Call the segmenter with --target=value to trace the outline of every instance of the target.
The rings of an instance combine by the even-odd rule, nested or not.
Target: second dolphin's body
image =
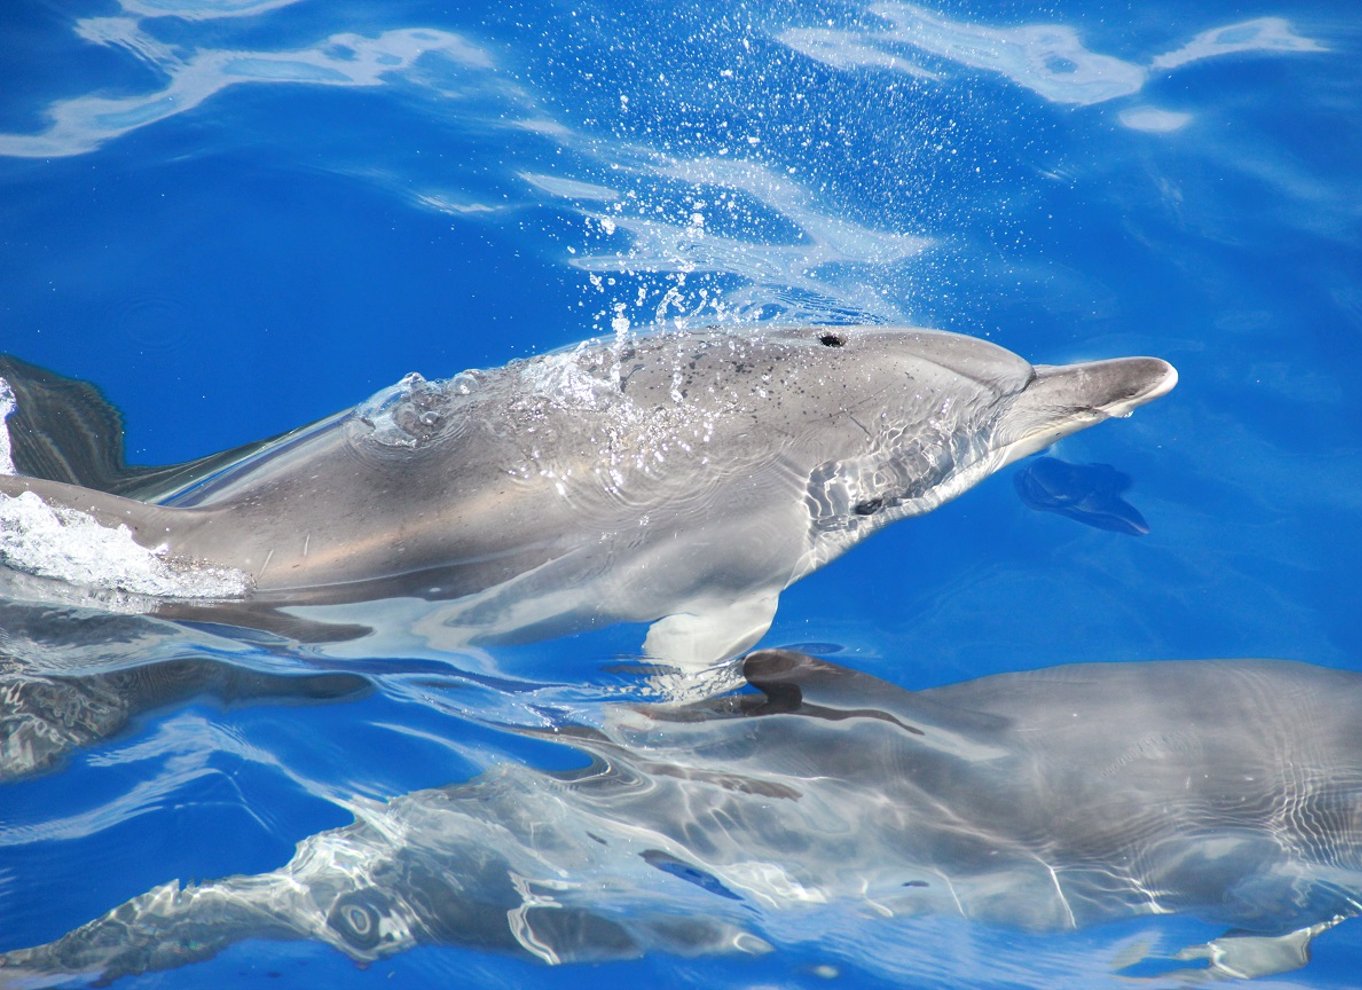
[[[899,932],[893,947],[917,985],[961,985],[953,965],[936,983],[923,975],[942,952],[919,937],[910,917],[933,915],[1033,931],[1063,931],[1123,918],[1180,914],[1231,927],[1229,933],[1175,958],[1210,960],[1200,975],[1263,975],[1304,965],[1311,936],[1362,910],[1362,675],[1297,663],[1250,660],[1091,664],[999,675],[914,693],[800,654],[765,650],[743,664],[753,691],[690,705],[606,709],[597,728],[541,731],[592,758],[582,770],[550,774],[511,762],[464,783],[357,806],[357,822],[303,839],[290,862],[273,872],[185,886],[169,881],[49,944],[0,954],[0,986],[31,987],[173,967],[209,956],[244,938],[317,939],[365,961],[431,942],[506,950],[557,962],[634,956],[655,948],[678,952],[759,952],[850,916],[858,932],[875,919]]]
[[[135,542],[180,569],[208,566],[240,575],[238,615],[282,612],[314,622],[369,623],[377,611],[359,603],[404,601],[419,611],[424,634],[444,646],[573,630],[616,621],[652,622],[646,646],[651,656],[686,664],[732,656],[756,641],[772,621],[779,591],[890,521],[929,511],[1004,465],[1085,427],[1128,411],[1167,392],[1177,379],[1171,366],[1154,358],[1130,358],[1063,366],[1036,366],[985,340],[920,329],[867,327],[665,332],[626,341],[591,340],[575,348],[433,383],[412,375],[367,403],[185,477],[170,491],[143,485],[134,499],[51,480],[0,477],[0,496],[38,498],[52,511],[85,513],[104,527],[126,526]]]

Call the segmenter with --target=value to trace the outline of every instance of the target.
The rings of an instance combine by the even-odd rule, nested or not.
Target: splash
[[[736,324],[775,319],[787,322],[908,322],[908,316],[888,293],[876,287],[874,278],[920,257],[935,241],[914,232],[877,229],[854,222],[819,202],[809,188],[791,175],[768,164],[716,156],[678,158],[637,154],[628,166],[611,169],[614,186],[532,174],[521,176],[535,187],[572,204],[582,218],[582,251],[569,247],[570,265],[587,273],[586,292],[598,299],[593,318],[598,331],[622,337],[634,325],[685,327],[703,324]]]
[[[249,590],[249,578],[235,570],[202,566],[167,558],[136,543],[127,527],[107,528],[88,515],[72,509],[49,506],[31,490],[15,496],[0,494],[0,565],[25,574],[57,579],[77,586],[98,591],[179,598],[239,598]],[[12,385],[0,377],[0,475],[16,475],[7,420],[18,408]]]
[[[53,578],[89,588],[160,597],[212,599],[241,597],[250,589],[247,577],[236,570],[201,566],[168,558],[137,544],[127,526],[105,527],[88,515],[72,509],[48,506],[35,492],[25,492],[13,497],[0,495],[0,564],[31,575]]]
[[[492,95],[485,123],[538,135],[552,148],[558,169],[524,168],[509,172],[530,195],[515,197],[513,184],[496,200],[431,176],[419,182],[393,181],[391,189],[417,208],[459,219],[496,221],[535,200],[569,207],[580,223],[567,249],[569,264],[584,273],[582,307],[591,326],[624,342],[639,326],[769,322],[914,322],[898,301],[903,298],[902,267],[934,243],[919,232],[876,221],[857,222],[848,206],[767,148],[758,127],[744,125],[711,141],[695,142],[693,156],[652,135],[657,124],[617,125],[613,140],[557,121],[484,48],[451,31],[419,26],[397,27],[373,36],[336,32],[297,47],[277,50],[222,47],[218,36],[182,29],[172,44],[154,19],[170,15],[191,23],[263,15],[291,5],[289,0],[123,0],[110,15],[77,20],[75,30],[86,42],[130,55],[164,80],[153,89],[124,95],[106,87],[47,105],[48,127],[35,133],[0,133],[0,156],[47,157],[79,155],[198,107],[226,89],[249,83],[364,88],[398,85],[440,104],[466,99],[472,90]],[[618,113],[644,118],[622,93]],[[368,169],[356,177],[384,182],[383,170]]]

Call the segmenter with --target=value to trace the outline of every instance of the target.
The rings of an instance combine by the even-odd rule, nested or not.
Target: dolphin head
[[[934,509],[1007,464],[1105,419],[1122,416],[1171,390],[1178,378],[1172,366],[1158,358],[1134,357],[1059,366],[1035,366],[1000,346],[975,338],[919,328],[849,327],[780,332],[786,344],[807,351],[796,386],[803,395],[785,397],[803,410],[786,455],[806,478],[804,497],[814,536],[804,574],[888,522]]]

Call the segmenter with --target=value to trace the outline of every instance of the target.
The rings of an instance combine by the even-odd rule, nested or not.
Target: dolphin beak
[[[1177,384],[1178,372],[1167,362],[1153,357],[1131,357],[1058,366],[1037,365],[1034,377],[1022,391],[1013,396],[996,426],[992,446],[1003,455],[1003,465],[1042,449],[1075,432],[1109,418],[1128,416],[1133,410],[1169,392]]]

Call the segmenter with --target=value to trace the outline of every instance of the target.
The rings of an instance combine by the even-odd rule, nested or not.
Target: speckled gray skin
[[[252,587],[237,622],[265,613],[377,627],[395,619],[437,646],[550,634],[618,621],[654,622],[646,646],[652,657],[698,665],[741,652],[769,627],[779,591],[888,522],[931,510],[1015,458],[1166,393],[1177,379],[1172,367],[1154,358],[1131,358],[1061,367],[1034,366],[996,345],[963,336],[916,329],[866,327],[664,332],[625,341],[606,339],[435,383],[412,376],[357,408],[284,437],[173,492],[151,493],[158,506],[31,478],[0,478],[0,494],[36,491],[45,502],[86,511],[105,524],[125,523],[137,541],[179,560],[241,571]]]

